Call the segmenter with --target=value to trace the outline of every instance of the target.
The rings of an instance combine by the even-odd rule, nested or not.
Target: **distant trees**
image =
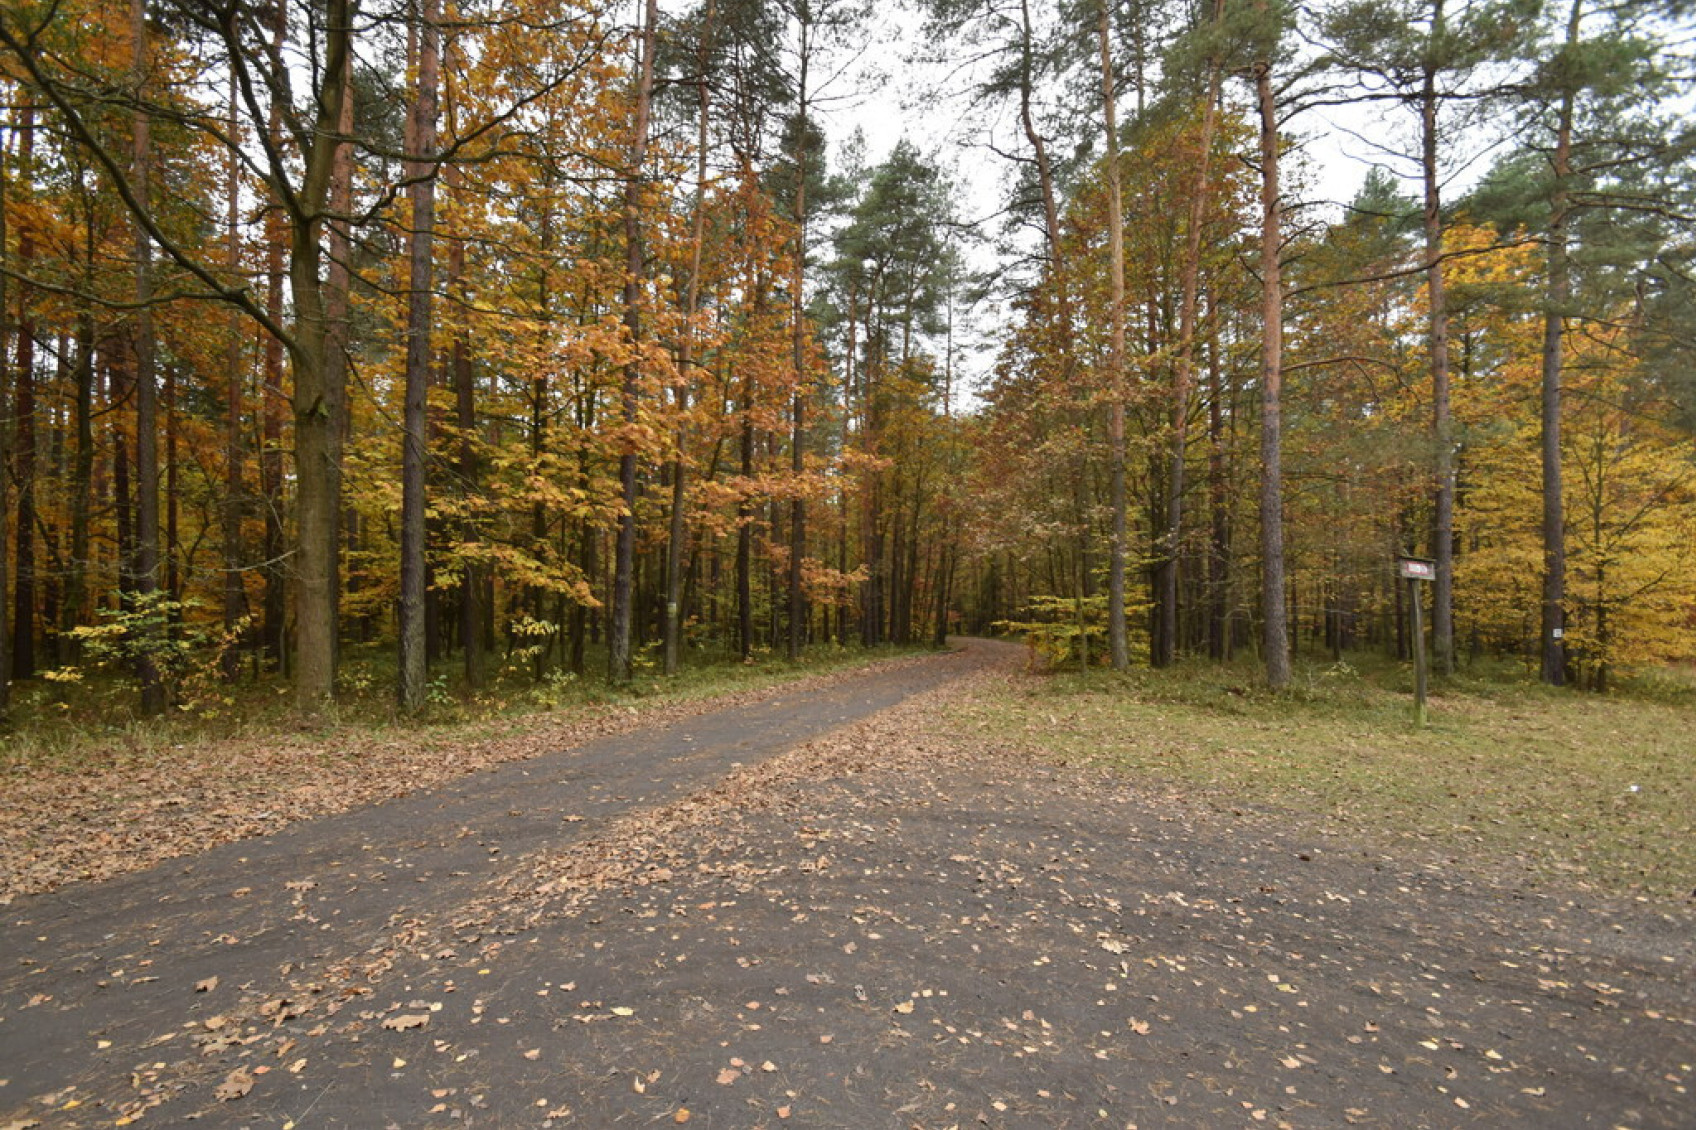
[[[1163,60],[1153,96],[1120,130],[1123,153],[1107,162],[1125,176],[1124,234],[1133,264],[1122,303],[1107,284],[1114,224],[1103,210],[1100,165],[1069,172],[1059,194],[1078,285],[1082,370],[1069,371],[1052,327],[1055,285],[1028,293],[986,400],[984,433],[994,450],[978,488],[1000,500],[982,533],[977,622],[1030,619],[1022,604],[1075,620],[1073,653],[1087,660],[1090,625],[1112,622],[1090,594],[1103,569],[1085,553],[1061,555],[1054,537],[1068,526],[1059,500],[1082,497],[1080,545],[1112,534],[1112,478],[1122,467],[1108,447],[1079,447],[1061,409],[1069,396],[1103,396],[1113,319],[1129,315],[1130,427],[1122,466],[1147,522],[1137,555],[1148,565],[1147,599],[1128,591],[1126,610],[1149,609],[1147,657],[1233,651],[1255,621],[1269,684],[1289,679],[1288,655],[1312,636],[1334,655],[1368,642],[1405,654],[1405,593],[1388,574],[1396,554],[1427,551],[1440,562],[1434,619],[1440,663],[1485,650],[1541,651],[1548,670],[1551,643],[1572,647],[1571,667],[1592,671],[1606,650],[1581,627],[1583,599],[1552,595],[1576,540],[1556,528],[1577,512],[1561,500],[1561,480],[1584,462],[1559,434],[1579,413],[1554,404],[1578,309],[1586,309],[1589,338],[1608,325],[1635,328],[1607,338],[1644,395],[1659,379],[1675,333],[1648,327],[1689,298],[1668,267],[1684,256],[1670,230],[1651,233],[1646,218],[1674,198],[1682,130],[1668,122],[1625,127],[1600,89],[1577,100],[1599,143],[1587,175],[1561,164],[1562,86],[1599,81],[1564,49],[1571,9],[1543,24],[1525,5],[1349,4],[1305,6],[1243,4],[1144,26],[1170,29],[1117,55],[1116,72],[1146,75],[1147,46]],[[1541,322],[1543,488],[1528,495],[1543,518],[1543,629],[1529,634],[1484,614],[1518,582],[1474,567],[1487,558],[1476,521],[1486,491],[1480,461],[1507,419],[1521,420],[1525,403],[1505,401],[1493,426],[1461,412],[1525,362],[1523,341],[1509,350],[1502,326],[1534,309]],[[1327,216],[1298,198],[1305,173],[1297,163],[1291,192],[1284,132],[1293,115],[1349,100],[1387,125],[1354,148],[1412,176],[1424,199],[1411,202],[1380,169],[1342,216]],[[1238,242],[1236,256],[1198,267],[1191,324],[1187,252],[1200,224],[1165,227],[1174,208],[1206,209],[1193,148],[1180,177],[1148,180],[1139,170],[1206,131],[1207,116],[1176,113],[1211,65],[1248,81],[1211,98],[1230,149],[1220,167],[1255,170],[1262,194],[1256,224],[1230,175],[1218,187],[1232,234],[1202,235],[1206,248]],[[1101,9],[1032,17],[1023,6],[1003,10],[999,26],[1012,44],[1026,27],[1045,28],[1046,82],[1094,82],[1102,68],[1074,45]],[[1611,44],[1620,88],[1671,90],[1633,69],[1647,43],[1648,6],[1597,14],[1582,36]],[[1483,185],[1464,197],[1444,198],[1465,131],[1479,147],[1506,137],[1510,123],[1527,127]],[[1566,231],[1580,214],[1609,215],[1624,238],[1609,240],[1601,223],[1584,236],[1593,271],[1568,268],[1565,297],[1559,277],[1573,237],[1553,221],[1556,184],[1566,186]],[[1476,279],[1497,270],[1535,245],[1546,263],[1537,288]],[[1672,521],[1684,459],[1675,444],[1644,458],[1672,475],[1652,510]],[[1024,128],[1022,114],[1006,132],[1036,169],[1050,136]],[[1023,95],[1013,54],[995,91],[1040,108],[1043,94]],[[1205,484],[1209,521],[1186,530],[1191,483]],[[1635,315],[1604,296],[1626,277],[1640,281]],[[1055,112],[1047,120],[1082,141],[1088,128]],[[985,15],[953,25],[990,43]],[[1243,459],[1244,430],[1259,430],[1260,459]],[[1208,443],[1192,454],[1184,437],[1205,419]],[[1677,421],[1676,397],[1649,410],[1655,420]],[[1013,199],[1041,202],[1034,175]],[[1668,597],[1669,626],[1690,609]],[[1208,374],[1193,381],[1185,357]],[[1259,497],[1250,513],[1233,500]]]
[[[252,7],[82,0],[75,4],[13,7],[0,16],[0,84],[17,112],[0,124],[5,185],[0,391],[17,425],[0,429],[5,459],[4,596],[23,615],[16,673],[74,675],[77,639],[122,639],[127,653],[203,651],[223,679],[274,666],[288,672],[305,715],[328,709],[343,647],[393,640],[400,706],[415,711],[435,692],[439,660],[458,648],[470,687],[486,682],[494,655],[507,679],[584,671],[590,648],[604,646],[613,682],[634,678],[653,646],[667,670],[732,638],[743,655],[824,638],[910,641],[940,635],[947,620],[942,471],[927,464],[947,396],[940,294],[958,284],[942,232],[945,186],[912,151],[857,188],[838,235],[870,274],[846,318],[860,355],[849,362],[821,342],[838,274],[815,282],[813,217],[838,206],[815,109],[820,61],[854,33],[857,7],[714,1],[671,18],[651,4],[632,28],[571,0],[442,9],[432,0],[373,0]],[[72,464],[87,491],[41,492],[43,455]],[[133,23],[135,36],[93,53],[83,29]],[[175,577],[148,620],[146,587]],[[810,508],[835,500],[836,522],[808,521]],[[206,320],[207,300],[233,313]]]
[[[329,711],[343,655],[392,654],[404,710],[440,695],[454,653],[467,688],[586,675],[599,650],[615,683],[712,653],[796,655],[807,642],[908,643],[1035,616],[1064,619],[1069,659],[1086,666],[1258,652],[1270,685],[1288,682],[1293,651],[1375,645],[1401,654],[1406,593],[1388,577],[1394,554],[1425,551],[1441,562],[1435,620],[1440,656],[1535,653],[1543,679],[1604,686],[1621,665],[1678,653],[1690,612],[1681,554],[1692,421],[1691,129],[1669,111],[1690,81],[1664,51],[1661,8],[1420,3],[926,3],[932,33],[972,43],[986,141],[1010,168],[1004,267],[987,283],[969,270],[953,183],[912,143],[872,156],[828,145],[829,109],[865,5],[724,0],[632,14],[576,0],[441,6],[434,0],[300,0],[269,6],[154,0],[69,0],[0,10],[0,667],[23,684],[108,659],[160,710],[196,679],[286,675],[305,716]],[[1380,110],[1374,173],[1348,208],[1326,211],[1302,199],[1310,174],[1289,139],[1342,100]],[[985,286],[1012,305],[991,379],[963,399],[957,319]],[[1482,178],[1456,191],[1454,132],[1495,124],[1498,157]]]

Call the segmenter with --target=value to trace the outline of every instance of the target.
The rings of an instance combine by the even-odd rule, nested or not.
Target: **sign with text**
[[[1436,576],[1436,563],[1428,559],[1412,558],[1398,558],[1398,575],[1404,579],[1427,581],[1433,581]]]

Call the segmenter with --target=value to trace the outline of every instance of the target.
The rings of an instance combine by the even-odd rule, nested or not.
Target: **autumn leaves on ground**
[[[1487,679],[1444,688],[1429,733],[1412,735],[1398,676],[1298,667],[1300,702],[1199,673],[1073,676],[1027,673],[1024,648],[970,640],[949,654],[908,657],[620,718],[512,720],[498,741],[370,744],[323,781],[324,749],[175,751],[202,767],[204,794],[167,793],[146,817],[160,857],[239,833],[270,832],[147,872],[9,900],[1,939],[18,957],[0,988],[0,1126],[172,1125],[192,1114],[213,1126],[602,1126],[627,1122],[729,1126],[1685,1125],[1696,1045],[1696,946],[1692,945],[1688,699],[1572,704]],[[114,773],[77,794],[32,793],[42,819],[86,827]],[[86,846],[75,867],[97,877],[145,863],[136,843]],[[277,830],[279,824],[434,783],[402,799]],[[253,823],[207,827],[214,806],[252,809]],[[7,879],[23,855],[8,834]],[[1565,768],[1594,755],[1593,774]]]

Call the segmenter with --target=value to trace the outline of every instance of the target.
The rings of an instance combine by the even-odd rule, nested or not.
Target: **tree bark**
[[[1562,93],[1557,123],[1550,222],[1547,244],[1547,289],[1543,331],[1540,404],[1541,416],[1542,533],[1544,564],[1542,583],[1540,674],[1543,682],[1557,687],[1566,683],[1567,651],[1564,639],[1566,586],[1566,560],[1563,479],[1561,457],[1561,423],[1564,319],[1571,296],[1568,223],[1570,215],[1569,180],[1572,170],[1572,140],[1576,95],[1570,84]],[[1581,26],[1583,0],[1572,0],[1565,43],[1569,52],[1576,46]]]
[[[643,235],[641,218],[643,166],[646,162],[658,13],[656,0],[646,0],[640,37],[635,111],[628,167],[625,174],[623,219],[625,240],[624,320],[633,350],[639,346],[642,328],[640,307],[644,269]],[[625,437],[618,467],[622,507],[617,526],[609,646],[609,681],[619,685],[631,679],[631,627],[633,594],[637,453],[633,437]],[[621,391],[622,418],[626,428],[634,428],[639,418],[642,364],[634,357],[625,367]]]
[[[352,243],[348,218],[353,206],[353,167],[351,146],[347,141],[354,129],[354,103],[351,66],[344,70],[341,83],[341,103],[331,167],[328,204],[331,215],[328,225],[325,282],[326,341],[324,382],[331,427],[330,474],[336,499],[335,555],[338,567],[343,546],[358,515],[344,498],[342,467],[351,425],[347,391],[349,364],[349,314]],[[334,642],[339,657],[341,599],[344,587],[339,566],[331,577],[331,595],[335,625]]]
[[[806,124],[809,106],[810,23],[805,5],[801,5],[801,33],[798,85],[798,112],[803,127],[796,132],[796,188],[793,217],[796,227],[791,300],[792,361],[794,374],[791,468],[794,477],[788,570],[788,620],[787,657],[792,661],[799,658],[803,644],[805,620],[802,572],[805,543],[805,501],[801,492],[801,481],[805,471],[806,335],[804,292],[807,237],[806,179],[807,175]]]
[[[485,589],[488,576],[487,565],[474,553],[466,553],[467,548],[479,545],[482,536],[475,510],[482,488],[482,470],[476,409],[476,386],[468,331],[463,321],[456,327],[451,356],[457,425],[460,435],[458,470],[465,513],[458,532],[462,543],[461,581],[459,588],[459,626],[467,685],[480,689],[487,682],[487,655],[484,647]],[[464,239],[454,239],[450,246],[448,290],[464,297],[466,246]],[[456,166],[446,170],[448,192],[457,192],[461,180]],[[452,130],[454,118],[450,109],[449,122]]]
[[[1110,500],[1112,519],[1109,571],[1108,633],[1112,667],[1120,672],[1129,668],[1125,599],[1127,522],[1124,381],[1125,341],[1125,274],[1121,182],[1114,74],[1112,65],[1109,4],[1101,0],[1098,6],[1101,91],[1106,139],[1106,165],[1110,260],[1110,315],[1109,394]]]
[[[243,430],[244,374],[242,370],[243,317],[238,309],[229,310],[224,359],[225,377],[224,431],[225,495],[220,512],[223,569],[222,606],[225,642],[220,664],[224,679],[232,682],[239,676],[242,637],[250,634],[244,625],[249,609],[244,579],[245,565],[242,541],[243,518],[247,504],[243,482],[246,456]],[[232,287],[240,277],[240,181],[238,87],[232,74],[229,97],[229,123],[232,145],[228,156],[227,177],[225,269]]]
[[[164,369],[162,388],[163,429],[165,441],[163,496],[165,512],[161,548],[163,590],[172,604],[169,617],[170,629],[174,636],[182,622],[182,558],[180,536],[180,432],[178,408],[178,366],[170,365]]]
[[[409,294],[403,428],[402,493],[399,622],[399,702],[402,709],[413,713],[423,706],[427,679],[425,523],[426,404],[431,352],[435,171],[432,165],[436,146],[439,69],[439,0],[421,0],[417,21],[418,50],[417,87],[412,112],[411,130],[414,155],[408,165],[411,230],[409,238]]]
[[[156,343],[152,309],[152,246],[144,225],[134,224],[135,258],[134,293],[137,306],[132,332],[136,402],[136,518],[135,592],[143,617],[137,671],[141,686],[141,707],[143,715],[155,715],[164,709],[164,691],[154,652],[160,643],[158,610],[154,605],[159,588],[160,544]],[[132,113],[132,186],[144,208],[149,205],[151,170],[150,121],[147,112],[139,107]],[[145,80],[148,63],[146,36],[145,0],[131,0],[132,66],[138,99]]]
[[[752,561],[753,510],[746,493],[751,490],[754,440],[751,418],[752,395],[751,390],[743,394],[740,442],[740,468],[743,481],[743,495],[738,499],[737,514],[738,533],[735,582],[737,597],[737,614],[739,653],[743,662],[751,659],[753,650]]]
[[[1428,345],[1432,378],[1435,497],[1432,555],[1437,567],[1433,586],[1432,647],[1436,669],[1444,675],[1454,673],[1453,617],[1453,512],[1455,483],[1453,426],[1450,403],[1450,368],[1447,309],[1442,256],[1442,225],[1438,159],[1436,64],[1426,64],[1420,100],[1427,295],[1428,299]],[[1444,35],[1444,0],[1433,0],[1431,37],[1434,42]]]
[[[664,566],[664,593],[662,633],[663,673],[673,675],[679,668],[684,613],[682,601],[684,543],[687,537],[687,473],[686,460],[688,388],[694,374],[695,319],[699,311],[700,281],[705,239],[705,198],[708,176],[709,120],[712,90],[707,77],[715,27],[716,1],[707,0],[697,53],[697,129],[696,176],[690,250],[690,265],[684,304],[686,323],[678,353],[679,378],[676,393],[679,422],[675,439],[677,450],[671,466],[671,500]]]
[[[10,705],[12,645],[10,610],[7,605],[9,562],[9,490],[11,478],[10,447],[11,398],[8,378],[9,340],[11,328],[8,276],[0,271],[0,720],[6,719]],[[0,145],[0,249],[9,246],[6,215],[7,187],[6,153]]]
[[[327,325],[320,271],[325,210],[338,142],[336,131],[350,84],[354,0],[327,0],[324,31],[325,52],[317,117],[292,218],[291,277],[296,316],[293,349],[298,547],[296,557],[297,609],[294,677],[298,710],[308,717],[318,715],[333,697],[336,656],[335,592],[338,567],[337,519],[339,471],[332,396],[326,380]]]
[[[35,471],[36,451],[34,327],[30,314],[28,289],[20,286],[17,299],[14,438],[12,475],[17,486],[15,538],[14,611],[12,619],[12,677],[19,680],[33,677],[36,668],[34,636],[36,592],[35,543]],[[33,107],[25,106],[20,112],[18,158],[21,185],[31,174],[35,133]],[[19,271],[27,276],[36,251],[32,228],[22,225],[17,236]]]
[[[1218,68],[1210,60],[1200,133],[1195,180],[1190,193],[1184,256],[1181,267],[1178,353],[1175,360],[1170,424],[1172,433],[1165,505],[1165,529],[1157,565],[1158,622],[1151,661],[1154,666],[1167,667],[1175,658],[1178,630],[1178,577],[1182,532],[1189,412],[1193,377],[1202,234],[1210,188],[1211,155],[1219,91]],[[1212,20],[1217,22],[1222,11],[1222,0],[1214,0]]]
[[[91,549],[92,491],[95,454],[93,420],[94,411],[95,351],[96,324],[92,301],[87,301],[78,312],[76,336],[76,361],[71,370],[74,387],[73,425],[77,441],[71,482],[70,549],[65,597],[60,607],[60,638],[67,643],[66,656],[70,663],[80,659],[81,645],[70,633],[79,624],[86,623],[89,615],[88,582]],[[95,257],[95,236],[91,224],[85,234],[85,283],[91,292]]]
[[[1263,658],[1268,686],[1282,690],[1290,681],[1290,660],[1284,589],[1285,568],[1282,517],[1281,408],[1283,294],[1281,276],[1281,200],[1279,180],[1280,144],[1270,62],[1262,61],[1255,66],[1256,97],[1260,122],[1261,197],[1262,215],[1260,250],[1263,334],[1261,361],[1261,443],[1262,471],[1259,502],[1262,560]]]
[[[1208,413],[1209,457],[1209,503],[1211,523],[1208,574],[1208,654],[1215,661],[1228,660],[1231,652],[1230,616],[1231,530],[1229,515],[1229,494],[1224,408],[1225,383],[1216,328],[1209,342],[1209,371],[1210,383]]]

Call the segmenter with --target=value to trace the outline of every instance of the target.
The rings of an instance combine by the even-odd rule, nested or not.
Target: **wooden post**
[[[1418,589],[1419,579],[1409,578],[1408,583],[1412,614],[1412,644],[1415,672],[1415,720],[1417,728],[1425,728],[1428,722],[1427,701],[1427,657],[1425,648],[1422,604]]]
[[[1415,671],[1415,720],[1417,728],[1425,728],[1428,723],[1427,699],[1428,679],[1427,655],[1425,647],[1423,610],[1419,592],[1420,582],[1433,580],[1436,575],[1435,563],[1427,559],[1403,557],[1398,559],[1398,575],[1407,581],[1412,623],[1412,648]]]

